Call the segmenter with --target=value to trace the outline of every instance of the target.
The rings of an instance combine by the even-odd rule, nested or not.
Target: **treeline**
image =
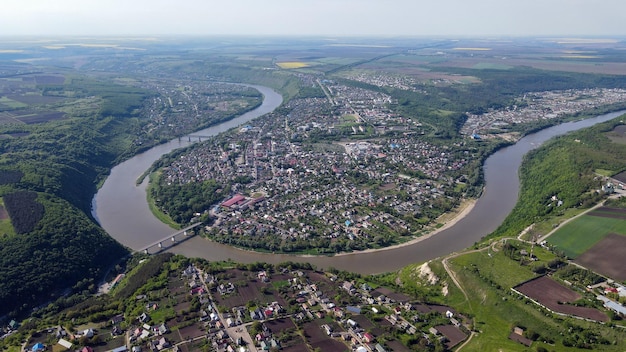
[[[491,236],[515,235],[530,224],[543,220],[551,216],[562,214],[567,208],[578,207],[585,208],[593,205],[605,197],[600,193],[596,192],[604,181],[594,171],[598,169],[610,170],[616,174],[626,169],[626,144],[614,143],[605,135],[621,122],[617,119],[569,134],[565,136],[558,137],[526,155],[520,170],[521,188],[518,202],[511,213],[502,224]],[[560,206],[558,201],[563,201]]]

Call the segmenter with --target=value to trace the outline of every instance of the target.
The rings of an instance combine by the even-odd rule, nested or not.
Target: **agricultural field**
[[[556,249],[563,251],[565,255],[571,258],[577,258],[608,235],[612,233],[622,234],[626,236],[626,214],[624,209],[602,207],[578,218],[564,225],[547,239],[548,243],[556,247]]]
[[[577,309],[601,321],[607,321],[607,314],[593,307],[576,307],[566,304],[560,305],[556,302],[574,301],[581,296],[571,289],[562,286],[552,279],[546,283],[537,272],[544,271],[560,273],[560,262],[554,254],[544,248],[536,246],[533,249],[529,243],[509,239],[504,243],[500,241],[482,249],[450,258],[448,264],[463,289],[463,293],[455,286],[450,286],[446,302],[455,307],[471,313],[474,318],[474,331],[478,332],[463,349],[467,351],[525,351],[530,350],[518,342],[507,338],[515,326],[523,327],[523,336],[532,340],[531,351],[542,347],[552,351],[563,351],[575,346],[583,346],[586,340],[582,331],[588,331],[604,344],[620,338],[621,332],[603,328],[599,324],[549,313],[511,289],[526,283],[539,283],[547,285],[536,289],[537,295],[534,300],[549,299],[559,308]],[[431,263],[432,270],[445,279],[445,273],[436,263]],[[530,256],[521,253],[530,254],[532,249],[534,259],[530,261]],[[613,349],[603,345],[604,350],[621,350],[617,348]],[[550,292],[563,296],[548,297]],[[543,291],[546,298],[539,297]]]
[[[560,284],[547,276],[542,276],[526,282],[513,288],[526,296],[541,304],[549,309],[558,313],[565,314],[601,322],[605,322],[609,320],[608,316],[604,313],[594,308],[576,306],[571,304],[583,297],[580,294]]]
[[[297,69],[306,67],[311,66],[307,63],[298,61],[292,61],[288,62],[278,62],[277,64],[280,68],[285,69]]]
[[[609,234],[577,258],[575,262],[595,272],[605,276],[622,282],[626,282],[626,271],[623,270],[626,268],[626,256],[624,256],[624,248],[626,248],[626,236],[612,233]]]

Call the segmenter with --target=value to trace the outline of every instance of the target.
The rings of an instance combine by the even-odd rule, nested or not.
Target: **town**
[[[318,89],[320,97],[292,98],[280,112],[274,112],[213,140],[196,146],[176,158],[163,168],[160,183],[162,187],[212,180],[221,185],[230,185],[228,196],[210,210],[214,223],[205,230],[211,239],[227,244],[259,250],[324,254],[385,247],[406,242],[428,233],[442,225],[437,221],[441,215],[459,208],[463,201],[480,192],[476,174],[484,141],[491,140],[511,142],[519,138],[520,133],[508,133],[507,126],[562,117],[595,107],[619,102],[626,94],[626,89],[595,89],[529,93],[520,98],[520,104],[504,110],[492,111],[479,116],[470,114],[461,131],[466,137],[448,141],[428,136],[434,132],[432,126],[421,123],[419,118],[408,118],[394,111],[395,101],[387,94],[299,74],[299,78],[312,89]],[[196,221],[198,214],[185,221]]]

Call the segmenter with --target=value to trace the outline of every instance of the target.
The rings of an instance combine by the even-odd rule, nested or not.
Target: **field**
[[[575,262],[600,274],[622,282],[626,281],[626,271],[623,270],[626,266],[626,258],[623,254],[624,248],[626,248],[626,236],[615,234],[609,234],[596,244],[577,258]]]
[[[316,320],[312,322],[308,322],[304,324],[304,335],[311,346],[315,349],[319,349],[320,351],[339,352],[345,351],[348,348],[345,344],[326,335],[326,334]]]
[[[624,214],[611,208],[603,207],[578,218],[566,224],[548,238],[548,242],[564,252],[569,258],[577,258],[582,254],[611,233],[626,234],[626,222],[624,218]]]
[[[546,276],[542,276],[515,287],[516,290],[553,311],[560,313],[584,318],[604,322],[609,320],[608,316],[594,308],[583,307],[579,307],[567,304],[580,299],[581,295],[574,291],[561,285],[557,282]]]
[[[307,67],[309,66],[309,64],[302,62],[297,61],[294,61],[290,62],[280,62],[276,64],[281,68],[286,69],[295,69]]]

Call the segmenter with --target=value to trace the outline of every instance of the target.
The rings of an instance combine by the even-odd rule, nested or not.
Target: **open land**
[[[603,322],[609,320],[607,315],[594,308],[578,307],[570,304],[581,298],[581,295],[569,288],[567,288],[547,276],[542,276],[515,287],[515,289],[549,309],[556,312],[560,313]]]
[[[555,232],[547,239],[548,243],[565,252],[566,255],[571,258],[577,258],[603,239],[611,233],[618,233],[626,235],[626,222],[624,218],[623,211],[608,210],[608,208],[600,208],[584,215],[564,225]]]
[[[588,250],[576,258],[575,262],[600,274],[605,276],[622,282],[626,281],[626,258],[623,254],[626,243],[626,235],[610,233]]]

